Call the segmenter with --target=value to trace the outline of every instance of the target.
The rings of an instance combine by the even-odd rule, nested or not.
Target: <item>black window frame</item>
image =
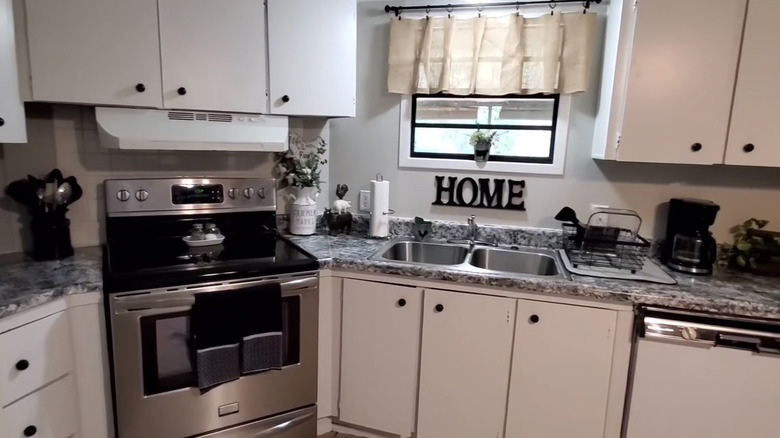
[[[496,96],[476,94],[468,95],[430,94],[413,94],[411,106],[411,130],[410,158],[421,158],[451,160],[474,160],[474,154],[455,154],[420,152],[415,151],[415,132],[417,127],[430,128],[441,128],[503,130],[517,131],[530,130],[551,131],[549,155],[545,157],[529,157],[507,156],[491,154],[489,161],[516,163],[541,164],[554,164],[556,134],[558,123],[558,116],[560,101],[560,94],[547,94],[519,95],[513,94]],[[548,126],[524,125],[488,125],[466,124],[424,123],[418,123],[416,119],[417,104],[418,98],[457,99],[479,98],[544,99],[553,99],[552,125]]]

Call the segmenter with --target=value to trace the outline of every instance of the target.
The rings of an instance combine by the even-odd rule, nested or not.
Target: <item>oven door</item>
[[[123,293],[110,296],[110,310],[112,334],[113,371],[118,438],[189,437],[316,404],[317,374],[318,281],[317,275],[306,274],[166,290]],[[282,290],[283,330],[283,368],[245,376],[218,386],[203,393],[197,388],[189,340],[189,314],[196,293],[227,291],[270,283],[280,283]]]

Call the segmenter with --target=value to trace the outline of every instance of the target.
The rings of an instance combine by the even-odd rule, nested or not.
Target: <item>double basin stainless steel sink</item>
[[[552,250],[535,248],[506,249],[480,245],[430,242],[420,242],[407,238],[398,238],[391,241],[374,254],[370,259],[380,261],[389,261],[429,267],[438,267],[474,273],[495,274],[513,277],[539,277],[553,279],[570,279],[557,252]]]

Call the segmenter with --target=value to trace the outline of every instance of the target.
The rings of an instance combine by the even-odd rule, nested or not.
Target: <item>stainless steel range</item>
[[[109,180],[105,182],[107,242],[104,253],[104,276],[111,357],[116,429],[118,438],[252,437],[309,438],[316,437],[318,287],[317,260],[277,234],[275,185],[272,179],[179,178],[171,179]],[[249,373],[206,389],[199,385],[202,371],[193,340],[193,307],[198,299],[219,294],[263,293],[269,285],[280,291],[280,364],[272,370]],[[190,247],[183,241],[195,224],[214,224],[225,238],[220,244]],[[262,317],[269,309],[257,308],[240,313]]]

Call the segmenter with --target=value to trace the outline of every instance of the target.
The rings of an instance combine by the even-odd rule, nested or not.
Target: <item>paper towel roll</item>
[[[370,182],[371,198],[371,212],[369,228],[369,235],[373,237],[386,237],[389,233],[389,198],[390,182],[380,178]]]

